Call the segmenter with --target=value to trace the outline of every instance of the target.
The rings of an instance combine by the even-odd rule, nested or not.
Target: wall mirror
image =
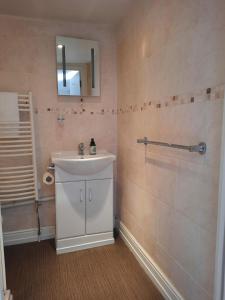
[[[59,36],[56,37],[57,69],[57,76],[58,96],[100,96],[100,68],[99,45],[97,41],[81,39]]]

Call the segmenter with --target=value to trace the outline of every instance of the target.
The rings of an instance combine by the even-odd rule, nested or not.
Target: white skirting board
[[[146,252],[143,248],[137,241],[122,222],[120,222],[120,235],[121,237],[132,252],[144,270],[157,287],[163,296],[168,300],[185,300],[182,296],[157,265]]]
[[[32,242],[38,241],[38,229],[36,228],[30,228],[32,229],[21,230],[8,232],[4,232],[3,235],[4,246],[14,245],[18,244],[22,244]],[[53,226],[47,226],[45,227],[41,227],[41,234],[40,239],[42,240],[51,239],[55,238],[55,227]]]

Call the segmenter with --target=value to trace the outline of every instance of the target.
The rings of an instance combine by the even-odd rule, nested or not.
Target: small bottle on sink
[[[94,138],[91,138],[90,145],[90,155],[96,155],[96,144]]]

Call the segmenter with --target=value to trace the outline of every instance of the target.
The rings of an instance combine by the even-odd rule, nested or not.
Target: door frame
[[[217,229],[217,237],[216,248],[215,265],[214,288],[214,300],[225,300],[225,105],[225,101],[223,103],[223,108],[222,131],[221,143],[220,166],[219,183],[218,206]],[[223,99],[225,100],[225,95]]]
[[[0,205],[0,299],[3,299],[5,291],[6,291],[6,280],[5,263],[4,249],[3,240],[2,221],[1,207],[1,203]]]

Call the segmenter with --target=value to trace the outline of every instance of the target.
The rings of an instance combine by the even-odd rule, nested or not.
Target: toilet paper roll
[[[45,172],[43,176],[43,183],[45,183],[47,185],[52,185],[54,182],[54,175],[49,172]]]

